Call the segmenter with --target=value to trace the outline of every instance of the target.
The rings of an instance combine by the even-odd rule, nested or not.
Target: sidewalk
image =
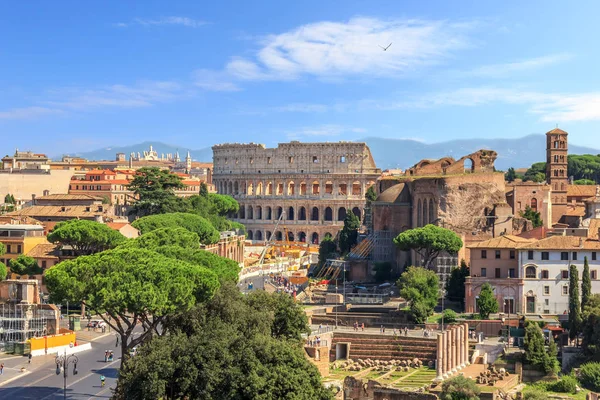
[[[4,355],[0,360],[4,365],[3,373],[0,377],[0,387],[14,380],[25,376],[33,372],[42,368],[52,368],[55,364],[55,354],[33,357],[30,364],[27,356]],[[24,367],[24,371],[20,370]]]

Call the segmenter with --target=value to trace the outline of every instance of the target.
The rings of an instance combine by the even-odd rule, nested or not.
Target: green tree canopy
[[[579,180],[574,180],[573,184],[574,183],[576,185],[594,185],[597,183],[593,180],[587,179],[577,179]]]
[[[572,340],[578,337],[581,330],[582,319],[581,314],[581,306],[579,294],[579,286],[578,271],[576,265],[570,265],[569,270],[569,338]]]
[[[138,216],[142,216],[163,213],[165,210],[172,211],[183,201],[176,197],[174,191],[177,189],[182,189],[186,186],[182,183],[182,178],[166,170],[162,170],[156,167],[145,167],[137,170],[135,175],[128,187],[134,194],[137,200],[135,201],[130,213]]]
[[[450,254],[455,254],[462,248],[463,243],[460,237],[452,231],[432,224],[429,224],[424,227],[406,230],[398,235],[394,240],[395,245],[401,250],[405,251],[414,250],[422,257],[422,265],[427,268],[430,268],[432,263],[441,252],[446,252]]]
[[[43,269],[38,265],[37,261],[32,257],[22,254],[15,259],[11,259],[9,262],[10,269],[12,273],[19,275],[38,275],[43,273]]]
[[[156,248],[162,246],[178,246],[187,250],[192,250],[199,249],[200,245],[199,238],[197,234],[184,228],[162,228],[160,229],[156,229],[144,234],[133,240],[129,240],[124,246],[129,247],[143,248],[155,251]]]
[[[274,338],[291,339],[298,341],[302,340],[302,334],[310,334],[310,329],[308,326],[308,318],[300,305],[287,293],[281,293],[269,294],[264,291],[253,291],[248,295],[247,302],[251,307],[258,311],[264,311],[272,315],[271,334]]]
[[[377,199],[377,194],[374,188],[374,186],[370,186],[367,190],[365,194],[365,198],[367,207],[370,207],[370,204]]]
[[[172,245],[155,247],[153,250],[167,257],[183,261],[207,268],[215,273],[219,279],[238,283],[240,269],[238,263],[230,259],[218,256],[207,251],[199,249],[194,250]]]
[[[545,347],[545,341],[542,330],[537,323],[530,321],[526,323],[525,330],[524,346],[525,354],[525,359],[527,363],[546,373],[557,372],[558,370],[558,361],[556,357],[556,348],[554,345],[554,351],[547,351]]]
[[[539,162],[534,164],[525,172],[523,179],[525,181],[531,181],[540,183],[546,180],[546,162]]]
[[[351,212],[346,215],[344,221],[344,225],[342,229],[339,234],[339,247],[342,254],[348,253],[354,245],[356,245],[358,238],[358,231],[360,227],[361,223],[359,218],[352,212]]]
[[[8,273],[6,265],[4,263],[0,262],[0,281],[5,279]],[[4,255],[6,250],[5,249],[4,245],[1,243],[0,244],[0,256]]]
[[[442,390],[440,394],[440,400],[479,400],[480,389],[473,380],[462,376],[458,376],[447,380],[442,385]]]
[[[488,283],[484,283],[481,288],[479,296],[477,300],[477,304],[479,311],[480,317],[483,319],[488,319],[490,314],[498,312],[499,308],[498,302],[493,292],[492,286]]]
[[[400,296],[405,299],[414,310],[413,317],[418,317],[415,319],[420,319],[426,313],[425,317],[431,314],[438,302],[439,294],[439,279],[436,273],[430,270],[427,270],[421,267],[409,267],[400,277],[397,283],[400,290]]]
[[[202,400],[219,399],[266,399],[328,400],[333,398],[332,394],[322,386],[319,372],[306,358],[296,336],[290,333],[297,330],[303,331],[307,329],[306,320],[297,322],[282,322],[281,318],[297,321],[303,314],[291,299],[262,293],[252,294],[245,299],[233,284],[223,284],[212,300],[172,319],[167,326],[168,336],[156,338],[140,348],[138,354],[129,360],[120,375],[119,386],[115,394],[117,399],[185,398]],[[286,334],[280,335],[276,333],[282,327],[293,327]],[[284,312],[277,312],[280,300],[285,302]]]
[[[505,174],[505,180],[510,183],[511,182],[513,182],[517,177],[517,175],[514,168],[512,167],[510,167]]]
[[[210,299],[219,286],[217,275],[208,269],[170,258],[146,249],[127,248],[111,250],[62,262],[49,269],[46,273],[46,283],[53,299],[59,301],[82,302],[90,310],[105,320],[121,337],[123,361],[127,359],[130,349],[141,343],[153,334],[159,334],[158,329],[169,315],[191,309],[194,304]],[[141,320],[144,331],[140,336],[132,336],[137,320]]]
[[[600,361],[600,294],[593,294],[588,301],[584,308],[582,322],[582,337],[583,335],[582,345],[585,355],[595,361]]]
[[[326,235],[319,245],[318,266],[322,267],[328,259],[335,256],[337,250],[337,246],[331,235]]]
[[[153,230],[164,228],[176,228],[180,227],[197,234],[202,244],[213,244],[218,242],[220,238],[219,232],[214,227],[208,220],[196,214],[182,213],[170,213],[168,214],[160,214],[145,216],[135,221],[131,224],[143,234],[145,234]]]
[[[587,255],[584,258],[584,267],[582,275],[581,294],[581,309],[582,313],[590,302],[592,294],[591,291],[591,282],[589,265]]]
[[[466,277],[469,276],[469,268],[466,263],[464,259],[462,259],[459,267],[452,268],[451,272],[450,277],[446,282],[446,298],[451,301],[459,301],[464,303],[465,295],[465,285]]]
[[[88,255],[114,248],[126,241],[126,238],[119,232],[104,224],[92,221],[74,219],[58,223],[52,231],[47,235],[50,242],[57,243],[63,246],[70,246],[76,256]]]
[[[208,197],[209,192],[208,191],[208,187],[206,183],[204,182],[202,182],[200,186],[199,195],[202,197]]]
[[[542,226],[543,224],[540,213],[535,211],[528,205],[527,205],[525,209],[525,211],[520,211],[520,216],[531,221],[534,228]]]

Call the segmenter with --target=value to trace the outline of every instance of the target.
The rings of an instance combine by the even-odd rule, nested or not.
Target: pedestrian
[[[108,358],[108,354],[109,354],[108,350],[105,350],[104,361],[105,362],[107,362]]]
[[[408,327],[405,326],[404,330],[405,336],[408,336]]]
[[[119,345],[119,334],[115,334],[116,338],[116,343],[115,347],[118,347]]]
[[[30,354],[29,352],[28,359],[28,363],[31,364],[32,356],[31,352]]]
[[[382,325],[382,333],[385,334],[385,326]]]
[[[363,333],[365,329],[365,326],[364,321],[361,326],[362,328]]]
[[[358,323],[355,321],[353,325],[354,329],[354,331],[358,331]]]
[[[383,333],[383,325],[381,325],[380,328],[380,333]]]
[[[4,364],[2,364],[4,363],[0,364],[0,375],[4,374],[3,373]]]

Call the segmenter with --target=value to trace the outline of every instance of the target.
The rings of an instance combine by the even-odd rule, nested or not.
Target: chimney
[[[36,194],[32,194],[31,196],[32,198],[32,205],[36,205],[36,200],[35,202],[36,198]]]

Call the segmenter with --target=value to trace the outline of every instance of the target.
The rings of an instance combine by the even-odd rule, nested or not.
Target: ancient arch
[[[241,219],[245,219],[246,217],[246,209],[245,205],[240,204],[239,211],[239,218]]]
[[[333,194],[333,182],[329,181],[326,181],[325,186],[325,194]]]
[[[362,215],[361,211],[359,207],[354,207],[352,210],[353,214],[359,218],[359,220],[361,219]]]
[[[470,158],[466,158],[463,164],[465,173],[471,173],[475,171],[475,165],[474,161]]]
[[[319,211],[318,207],[314,207],[312,208],[311,219],[313,221],[318,221],[319,219]]]
[[[360,196],[362,195],[361,186],[360,182],[358,181],[354,181],[352,185],[352,195],[355,196]]]
[[[290,231],[287,232],[288,237],[287,240],[293,242],[294,240],[294,233]]]
[[[319,244],[319,234],[317,232],[313,232],[313,234],[311,236],[311,243],[315,244]]]
[[[312,195],[319,195],[320,193],[320,186],[318,181],[314,181],[312,184]]]
[[[340,221],[344,221],[345,217],[346,219],[347,212],[345,207],[340,207],[338,210],[337,220]]]
[[[248,206],[247,218],[250,219],[254,219],[253,207],[251,206],[252,205]]]
[[[306,242],[306,233],[302,231],[301,230],[298,234],[298,241],[302,242]]]
[[[258,230],[257,230],[255,234],[255,240],[263,240],[262,233],[262,231]]]
[[[250,196],[254,195],[254,186],[252,182],[250,182],[247,187],[247,192],[246,194]]]
[[[280,205],[280,207],[277,207],[276,215],[276,219],[282,218],[281,217],[283,213],[283,209]]]
[[[347,183],[345,182],[340,182],[338,188],[338,195],[346,196],[348,194],[347,187]]]
[[[531,209],[536,212],[537,212],[538,203],[536,198],[532,198],[530,204]]]
[[[266,189],[266,195],[273,195],[273,184],[270,180],[267,184]]]
[[[259,196],[263,195],[263,184],[262,182],[258,182],[258,184],[256,186],[256,190],[255,195]]]
[[[287,195],[290,196],[294,196],[295,194],[295,184],[293,181],[289,181],[291,182],[288,182]]]
[[[423,214],[422,216],[423,226],[427,225],[429,221],[428,220],[428,206],[427,201],[428,200],[424,199],[422,204],[423,208],[422,210]]]
[[[288,209],[288,212],[286,218],[288,220],[293,221],[295,216],[294,213],[294,209],[291,205]]]
[[[332,207],[326,207],[324,215],[324,220],[327,221],[333,221],[333,212],[331,208]]]
[[[248,230],[247,233],[247,237],[249,240],[253,240],[253,232],[252,230]]]
[[[271,240],[272,238],[272,232],[270,231],[266,231],[265,234],[265,240]]]
[[[262,207],[260,206],[256,206],[256,219],[261,220],[262,220]]]
[[[306,219],[306,208],[303,206],[301,206],[299,210],[298,219],[298,220],[303,221],[307,220]]]
[[[268,220],[272,220],[272,210],[270,206],[267,206],[266,211],[266,218],[264,219]]]
[[[283,195],[284,193],[284,183],[280,183],[282,182],[278,183],[277,184],[277,188],[276,195],[279,196]]]
[[[275,235],[276,241],[282,241],[283,239],[283,235],[281,231],[276,231]]]
[[[229,181],[228,188],[228,194],[233,194],[233,182],[231,181]]]
[[[304,196],[308,194],[307,193],[306,182],[301,182],[300,185],[300,195]]]
[[[234,194],[237,195],[239,194],[239,186],[238,181],[235,181],[234,184]]]

